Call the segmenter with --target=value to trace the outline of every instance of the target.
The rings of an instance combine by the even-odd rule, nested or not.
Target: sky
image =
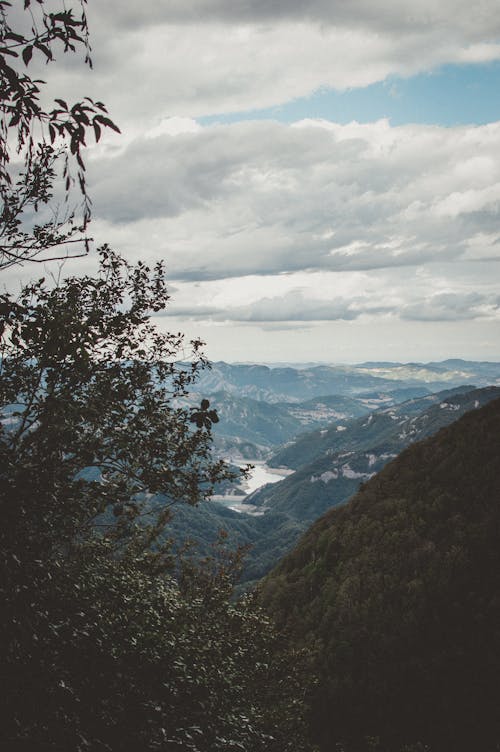
[[[210,360],[269,362],[360,362],[366,360],[426,361],[457,357],[479,360],[500,360],[500,11],[498,0],[308,0],[105,0],[90,0],[88,8],[94,67],[90,73],[80,60],[66,56],[50,69],[50,85],[55,95],[76,99],[86,94],[103,100],[123,132],[88,150],[88,180],[94,208],[91,232],[97,243],[108,242],[130,260],[165,260],[172,298],[167,312],[157,319],[159,326],[204,339]],[[92,268],[93,258],[78,262],[80,270]]]

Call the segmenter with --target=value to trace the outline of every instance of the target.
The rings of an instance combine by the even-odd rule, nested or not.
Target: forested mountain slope
[[[295,469],[308,464],[326,453],[348,451],[354,448],[359,451],[364,448],[368,449],[381,442],[385,436],[394,433],[395,425],[402,424],[405,420],[421,413],[436,404],[444,402],[449,398],[462,394],[471,393],[475,387],[471,385],[463,385],[454,389],[441,391],[416,398],[407,399],[395,405],[391,403],[374,410],[370,418],[347,421],[339,427],[338,423],[329,425],[326,430],[320,429],[304,433],[292,442],[274,454],[268,461],[269,465],[275,467],[284,466]],[[466,409],[473,409],[475,400],[467,402]]]
[[[347,505],[330,511],[314,524],[299,544],[263,582],[261,600],[282,625],[291,629],[298,641],[317,646],[319,680],[311,725],[322,752],[340,748],[348,752],[372,749],[399,750],[405,745],[427,744],[433,752],[490,752],[500,745],[500,715],[497,710],[500,670],[500,398],[479,409],[473,410],[429,439],[412,445],[363,486]]]
[[[250,442],[271,450],[288,441],[298,434],[317,427],[344,421],[367,414],[371,410],[361,400],[342,396],[332,396],[318,397],[301,403],[271,403],[235,395],[227,390],[209,395],[210,403],[218,412],[219,421],[214,427],[214,434],[239,441]]]
[[[288,477],[248,496],[249,502],[262,508],[263,514],[259,516],[243,515],[214,503],[204,504],[197,508],[181,507],[173,508],[174,516],[170,524],[170,532],[176,540],[194,539],[203,552],[207,550],[221,528],[227,531],[231,544],[251,544],[243,572],[243,580],[247,582],[261,578],[292,548],[309,525],[331,507],[345,502],[357,491],[360,485],[412,442],[436,432],[439,428],[452,422],[469,409],[474,409],[500,395],[500,388],[491,387],[460,394],[440,393],[437,403],[434,394],[430,408],[416,415],[412,414],[427,405],[427,401],[413,401],[389,410],[379,411],[353,423],[357,429],[338,433],[347,442],[337,454],[327,454]]]
[[[329,446],[313,461],[301,467],[294,473],[278,483],[269,485],[247,497],[248,502],[272,511],[282,511],[303,522],[312,522],[332,507],[344,502],[357,491],[361,483],[369,479],[410,444],[433,434],[456,420],[467,411],[476,409],[500,395],[500,387],[487,387],[479,390],[446,392],[416,400],[412,400],[396,407],[378,410],[363,418],[351,422],[343,432],[332,430],[326,434]]]

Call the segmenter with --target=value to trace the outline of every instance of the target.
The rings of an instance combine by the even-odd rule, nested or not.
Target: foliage
[[[80,253],[89,249],[85,232],[91,213],[91,204],[86,185],[83,153],[89,129],[97,142],[104,128],[120,131],[108,116],[105,105],[87,97],[73,104],[57,98],[52,109],[45,109],[40,102],[44,81],[30,76],[28,70],[34,56],[40,58],[48,65],[55,62],[57,49],[72,53],[79,47],[84,49],[86,63],[91,65],[87,20],[85,12],[86,0],[79,0],[79,13],[61,3],[59,10],[44,0],[24,0],[15,4],[2,0],[0,4],[0,82],[2,94],[0,105],[0,196],[2,203],[0,222],[0,269],[27,260],[47,260],[48,256],[64,257],[68,254],[60,246],[76,243]],[[76,207],[70,205],[70,196],[76,191],[79,195],[79,218],[75,217]],[[49,205],[51,210],[39,224],[33,218],[42,208]],[[62,209],[58,204],[64,197],[65,205]]]
[[[304,688],[309,678],[307,653],[291,650],[250,596],[235,601],[232,586],[241,556],[226,554],[223,536],[214,555],[197,564],[176,554],[165,531],[175,501],[191,506],[211,495],[214,485],[235,478],[228,467],[211,456],[211,429],[219,417],[206,398],[197,407],[184,401],[187,391],[206,363],[197,340],[186,345],[181,334],[161,333],[151,324],[150,313],[162,311],[168,300],[162,266],[130,265],[105,246],[101,250],[98,277],[71,277],[54,286],[43,279],[26,286],[18,297],[0,295],[0,664],[0,746],[10,751],[105,752],[254,750],[288,752],[309,749],[303,737]],[[65,6],[52,13],[56,1],[24,0],[23,8],[0,0],[0,69],[2,92],[0,135],[0,193],[2,198],[0,268],[24,261],[64,256],[62,244],[84,242],[90,211],[82,152],[89,128],[98,141],[105,126],[116,130],[102,103],[87,99],[70,106],[60,98],[49,112],[40,107],[41,82],[26,74],[34,54],[54,62],[56,46],[69,53],[83,46],[90,65],[84,1],[79,16]],[[81,193],[81,219],[77,222],[69,203],[74,188]],[[64,214],[51,203],[66,199]],[[54,218],[45,221],[49,204]]]
[[[500,490],[498,470],[500,451],[500,400],[496,399],[482,408],[473,410],[433,437],[410,447],[365,485],[347,505],[327,513],[310,530],[295,549],[264,582],[260,599],[277,620],[295,632],[297,643],[317,646],[320,682],[313,703],[311,725],[322,750],[334,750],[336,742],[346,752],[373,749],[376,737],[383,752],[402,749],[403,744],[418,749],[490,752],[500,743],[497,697],[500,674]]]
[[[345,432],[337,432],[335,426],[326,432],[337,435],[336,452],[329,452],[277,483],[265,486],[252,494],[248,501],[266,511],[262,514],[243,515],[217,503],[208,502],[201,508],[182,507],[175,509],[169,528],[176,541],[194,540],[201,551],[206,552],[220,528],[225,528],[233,545],[249,545],[242,570],[241,584],[248,588],[268,573],[296,545],[311,523],[328,509],[346,502],[358,490],[362,480],[380,470],[388,461],[417,439],[434,433],[475,406],[485,404],[500,395],[498,386],[464,391],[458,390],[437,393],[422,401],[414,400],[387,410],[376,411],[361,421],[347,421]],[[218,409],[221,404],[219,395],[210,395]],[[226,481],[227,489],[222,490],[217,486],[216,493],[229,493],[230,483]],[[222,431],[226,412],[221,409]],[[392,415],[400,416],[395,421]]]
[[[228,542],[235,547],[243,545],[247,548],[239,581],[247,588],[255,581],[263,577],[284,555],[290,551],[307,528],[306,523],[300,523],[284,513],[270,511],[265,514],[252,516],[237,512],[217,502],[207,502],[195,508],[184,505],[178,505],[172,509],[172,517],[165,532],[178,543],[195,542],[197,550],[207,554],[219,530],[224,529],[228,535]]]
[[[307,675],[307,664],[301,652],[291,651],[250,597],[231,603],[232,562],[219,554],[199,567],[184,559],[178,582],[151,572],[147,557],[110,557],[109,544],[101,540],[82,547],[52,571],[52,579],[41,582],[31,613],[30,629],[18,630],[16,651],[2,673],[5,683],[3,741],[8,750],[30,749],[133,752],[156,750],[203,752],[242,750],[278,752],[308,749],[303,738],[302,703],[299,690]]]
[[[150,323],[149,312],[161,309],[168,300],[161,264],[151,271],[141,263],[133,268],[106,247],[100,250],[100,271],[98,277],[71,277],[58,286],[50,288],[43,279],[24,288],[18,300],[7,294],[0,297],[2,321],[0,400],[3,422],[0,431],[0,485],[1,511],[7,535],[34,555],[39,550],[49,550],[61,537],[68,542],[91,533],[99,516],[112,510],[99,524],[117,548],[152,545],[168,516],[168,504],[158,514],[150,507],[148,494],[163,493],[171,501],[182,500],[193,505],[210,494],[213,483],[226,475],[225,465],[210,459],[210,427],[215,415],[204,404],[193,413],[176,402],[205,363],[196,340],[186,352],[181,334],[161,333]],[[176,364],[179,356],[192,361],[186,366]],[[152,524],[133,526],[141,517]]]
[[[1,653],[0,668],[3,716],[0,744],[10,750],[97,751],[185,750],[205,752],[228,749],[283,752],[307,748],[303,736],[303,687],[307,682],[307,663],[301,651],[290,650],[251,598],[233,601],[232,584],[240,560],[225,553],[224,538],[216,553],[199,564],[175,556],[165,528],[174,501],[194,505],[210,494],[214,483],[229,475],[225,464],[211,461],[211,426],[218,418],[206,399],[197,407],[186,407],[180,399],[205,363],[196,340],[187,353],[181,335],[163,334],[150,323],[149,312],[160,310],[168,300],[161,264],[152,271],[142,264],[131,266],[105,247],[100,252],[99,276],[70,278],[52,288],[43,279],[25,288],[17,300],[6,294],[1,297],[0,446]]]

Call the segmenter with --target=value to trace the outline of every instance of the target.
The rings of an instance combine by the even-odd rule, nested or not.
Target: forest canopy
[[[297,644],[316,645],[318,652],[317,668],[320,678],[313,702],[312,729],[322,751],[327,752],[337,743],[347,752],[363,750],[399,750],[405,745],[426,745],[433,750],[494,750],[500,740],[500,728],[497,707],[500,666],[500,581],[500,524],[498,459],[500,454],[500,399],[470,412],[434,436],[411,446],[375,476],[344,506],[330,511],[314,524],[293,552],[263,581],[261,601],[282,625],[293,631]]]

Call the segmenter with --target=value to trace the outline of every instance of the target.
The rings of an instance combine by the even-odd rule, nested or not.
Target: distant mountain
[[[442,387],[446,382],[451,386],[466,382],[473,382],[481,386],[500,384],[500,364],[495,362],[469,361],[458,359],[449,359],[441,362],[419,363],[370,362],[359,364],[355,367],[358,372],[382,378],[392,378],[413,383],[435,383],[440,380]]]
[[[305,433],[271,456],[267,463],[275,468],[281,466],[296,469],[327,453],[347,451],[355,447],[358,451],[363,448],[369,449],[382,441],[385,434],[393,435],[396,423],[400,425],[409,418],[422,412],[434,404],[440,403],[451,396],[473,392],[474,386],[463,385],[451,390],[446,390],[420,397],[408,399],[398,405],[394,405],[391,398],[377,400],[385,406],[372,413],[368,420],[362,419],[354,421],[337,422],[326,429]],[[472,409],[476,398],[471,398],[463,403],[463,409]]]
[[[197,392],[208,394],[224,391],[240,396],[268,402],[280,402],[301,401],[324,395],[358,396],[370,391],[386,392],[411,387],[425,387],[432,391],[467,383],[473,383],[479,386],[500,383],[500,364],[462,361],[446,361],[442,363],[419,364],[377,363],[368,363],[357,365],[334,366],[322,365],[302,368],[284,367],[270,367],[263,365],[233,364],[215,362],[209,370],[202,373],[196,387]]]
[[[214,434],[219,437],[252,443],[258,446],[271,448],[284,443],[306,430],[363,415],[370,411],[365,401],[341,396],[318,397],[308,401],[295,403],[271,403],[236,395],[230,392],[223,391],[208,395],[211,405],[217,410],[220,422],[214,425]]]
[[[369,404],[370,400],[363,397],[359,398],[337,395],[323,395],[298,403],[280,403],[288,412],[300,421],[302,431],[307,428],[315,427],[317,425],[323,425],[331,424],[361,416],[369,412],[371,408]],[[392,394],[386,399],[393,400]]]
[[[427,365],[430,367],[447,371],[451,369],[471,374],[472,375],[480,376],[492,383],[499,380],[499,362],[477,361],[468,361],[461,359],[446,359],[448,360],[437,362],[432,362]]]
[[[328,512],[310,528],[298,545],[263,582],[260,600],[297,641],[316,648],[319,679],[312,708],[312,728],[321,752],[339,749],[349,752],[424,750],[435,752],[489,752],[500,747],[500,715],[497,708],[500,671],[500,398],[473,410],[429,438],[412,445],[361,488],[348,504]],[[452,407],[443,407],[443,414],[457,415]]]
[[[343,395],[352,396],[368,390],[395,388],[394,380],[377,377],[367,373],[358,373],[350,367],[336,366],[318,366],[302,369],[286,367],[271,368],[261,365],[234,365],[222,362],[213,363],[210,370],[203,372],[196,386],[196,391],[208,394],[224,391],[240,396],[268,402],[279,402],[302,401],[323,395]]]
[[[234,462],[243,464],[248,461],[261,460],[265,460],[268,456],[270,452],[269,445],[258,445],[238,437],[225,436],[214,431],[214,451],[216,455],[227,459],[229,457]]]
[[[289,413],[286,407],[233,394],[227,390],[209,394],[211,406],[217,410],[220,422],[214,426],[214,434],[237,438],[252,442],[258,445],[273,446],[285,442],[304,429],[299,419]]]

